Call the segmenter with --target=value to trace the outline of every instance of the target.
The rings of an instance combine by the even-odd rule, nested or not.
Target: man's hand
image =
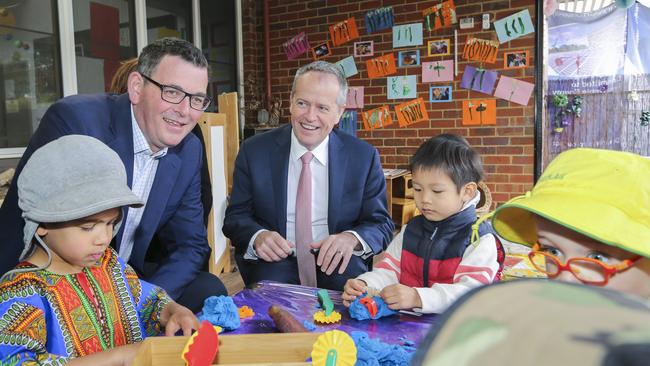
[[[421,308],[422,304],[420,296],[416,289],[411,287],[400,284],[396,284],[385,287],[380,293],[380,296],[388,306],[390,309],[397,310],[406,309]]]
[[[161,323],[165,328],[165,336],[173,336],[178,330],[182,329],[183,335],[187,336],[191,335],[193,329],[198,329],[199,325],[198,319],[196,317],[189,309],[173,301],[164,306],[161,315]]]
[[[348,279],[344,287],[344,290],[342,294],[343,303],[345,307],[349,307],[351,303],[358,297],[367,291],[367,287],[366,283],[362,280],[356,279]]]
[[[346,232],[338,234],[331,235],[319,242],[313,243],[310,246],[315,249],[319,249],[316,265],[322,268],[320,269],[328,275],[332,274],[336,267],[340,265],[338,273],[341,274],[345,271],[356,246],[360,244],[358,239],[351,233]]]
[[[269,262],[277,262],[285,258],[293,252],[294,245],[286,240],[278,233],[274,231],[262,231],[255,239],[253,245],[258,257],[263,260]]]

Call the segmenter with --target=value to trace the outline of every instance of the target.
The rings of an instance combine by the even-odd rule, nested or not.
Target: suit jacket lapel
[[[343,190],[343,183],[347,171],[348,157],[345,151],[343,142],[338,137],[337,132],[331,132],[329,136],[328,167],[329,196],[328,203],[328,226],[330,233],[337,233],[337,219],[339,216],[338,211],[341,206],[341,202]]]
[[[291,127],[287,125],[275,141],[276,145],[275,150],[269,156],[270,161],[274,198],[276,205],[277,228],[279,234],[286,238],[287,198],[287,182],[288,168],[291,140]]]

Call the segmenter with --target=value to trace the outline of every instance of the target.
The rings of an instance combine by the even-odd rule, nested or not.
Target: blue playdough
[[[225,330],[233,330],[240,327],[240,320],[237,307],[234,303],[231,297],[225,296],[211,296],[205,300],[201,315],[199,316],[199,320],[206,320],[213,324],[221,327]]]
[[[370,339],[367,333],[359,331],[354,331],[350,334],[357,348],[357,360],[354,366],[367,366],[390,365],[408,365],[413,355],[412,348],[388,344],[375,339]]]
[[[373,299],[377,306],[377,312],[375,316],[371,317],[369,312],[367,309],[360,301],[365,295],[359,297],[350,304],[349,311],[351,318],[358,320],[377,319],[383,317],[392,315],[398,313],[395,311],[390,309],[386,304],[380,296],[374,296]]]
[[[303,321],[303,326],[308,330],[311,332],[312,331],[316,330],[317,328],[315,324],[306,320]]]

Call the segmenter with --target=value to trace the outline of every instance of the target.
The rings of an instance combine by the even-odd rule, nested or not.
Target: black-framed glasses
[[[192,94],[186,92],[176,87],[162,84],[143,74],[141,76],[161,89],[161,99],[167,102],[175,104],[179,104],[187,97],[189,97],[190,107],[196,110],[205,111],[210,104],[211,100],[208,96]]]

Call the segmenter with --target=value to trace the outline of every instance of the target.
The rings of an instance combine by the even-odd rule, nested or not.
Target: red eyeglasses
[[[535,268],[541,272],[546,274],[549,278],[555,278],[563,271],[569,271],[579,280],[584,283],[589,285],[602,286],[606,285],[611,277],[632,267],[642,257],[638,255],[630,259],[625,259],[621,263],[614,265],[607,264],[592,258],[578,257],[569,259],[564,263],[558,258],[550,253],[539,251],[541,245],[535,244],[532,251],[529,254],[529,258]]]

